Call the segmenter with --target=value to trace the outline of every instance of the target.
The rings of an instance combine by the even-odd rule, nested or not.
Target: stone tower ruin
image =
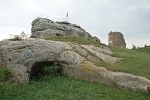
[[[110,32],[108,36],[108,45],[111,46],[117,46],[122,48],[126,48],[126,45],[123,34],[119,32]]]

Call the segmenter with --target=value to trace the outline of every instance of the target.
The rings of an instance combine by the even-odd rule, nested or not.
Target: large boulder
[[[1,42],[1,48],[0,48],[2,52],[0,53],[2,53],[3,61],[6,65],[6,66],[12,70],[13,70],[15,78],[21,82],[28,82],[30,77],[30,73],[32,68],[34,64],[34,63],[39,62],[52,61],[56,61],[58,56],[63,52],[63,51],[68,50],[72,48],[66,43],[62,42],[48,41],[40,39],[25,39],[27,40],[19,41],[13,41],[5,40]]]
[[[31,28],[32,35],[29,37],[34,38],[42,38],[50,36],[56,36],[69,35],[80,36],[90,40],[100,42],[100,41],[97,37],[93,37],[87,32],[79,26],[75,24],[73,24],[66,22],[55,22],[51,20],[44,18],[36,18],[36,19],[32,21],[32,30]]]
[[[102,67],[98,67],[96,66],[92,63],[88,61],[87,61],[78,54],[72,51],[63,51],[65,52],[61,53],[59,58],[57,59],[64,62],[66,62],[62,64],[63,68],[62,66],[62,72],[68,76],[77,78],[78,79],[85,80],[91,82],[95,82],[107,84],[112,85],[114,84],[114,79],[111,73],[112,72],[110,72],[106,69]]]
[[[137,76],[132,74],[120,72],[112,72],[112,74],[114,78],[114,80],[117,86],[121,88],[127,89],[131,89],[133,91],[147,91],[147,89],[150,85],[150,80],[146,78],[141,76]]]
[[[32,35],[29,37],[34,38],[41,38],[49,36],[65,35],[66,35],[64,28],[60,25],[56,23],[51,20],[44,18],[36,18],[36,19],[32,21],[32,28],[31,29]]]
[[[41,39],[36,39],[32,38],[30,39],[26,39],[22,41],[17,41],[3,40],[1,43],[0,51],[1,55],[1,58],[6,66],[13,71],[13,79],[18,81],[21,83],[28,83],[30,78],[34,72],[33,70],[35,70],[36,71],[38,67],[42,67],[42,64],[46,64],[52,62],[58,62],[60,66],[61,64],[62,73],[66,74],[69,76],[70,76],[69,71],[65,71],[69,69],[70,69],[75,72],[73,73],[78,73],[80,69],[80,72],[78,76],[76,75],[78,74],[74,74],[73,77],[83,76],[82,80],[83,79],[89,81],[91,81],[91,78],[93,78],[93,81],[101,83],[101,82],[104,83],[112,84],[113,82],[113,78],[112,76],[106,69],[102,68],[98,68],[93,64],[91,62],[85,63],[86,61],[86,59],[82,57],[77,53],[73,51],[72,52],[72,47],[68,44],[64,42],[56,41],[45,40]],[[84,72],[84,75],[81,74],[83,74]]]

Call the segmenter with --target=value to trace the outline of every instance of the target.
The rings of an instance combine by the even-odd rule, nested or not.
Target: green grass
[[[140,52],[149,53],[150,53],[150,47],[144,47],[142,48],[137,48],[136,50]]]
[[[41,81],[35,82],[37,81],[31,81],[30,84],[26,85],[19,85],[15,83],[7,83],[6,85],[2,86],[0,86],[0,100],[150,100],[150,95],[146,93],[134,92],[127,90],[123,90],[116,87],[111,86],[107,86],[103,84],[91,83],[84,81],[77,80],[75,79],[62,76],[58,76],[50,80],[45,81]]]
[[[141,52],[140,52],[136,50],[130,50],[126,49],[118,48],[113,47],[112,50],[114,54],[114,56],[118,57],[123,58],[122,60],[114,64],[104,64],[106,65],[105,67],[109,69],[111,69],[115,71],[120,71],[125,72],[132,73],[136,75],[141,75],[146,77],[150,79],[150,57],[149,53]]]
[[[67,42],[74,42],[80,44],[90,45],[91,44],[97,46],[107,46],[99,42],[94,42],[86,39],[82,37],[76,36],[53,36],[51,37],[46,37],[43,39],[48,40],[60,41]]]
[[[102,66],[108,69],[108,70],[117,71],[125,72],[130,73],[137,75],[145,76],[146,77],[150,79],[150,54],[145,52],[140,52],[136,50],[122,49],[124,48],[111,47],[112,51],[114,54],[113,56],[121,58],[123,58],[122,60],[116,63],[112,64],[107,63],[100,61],[96,62],[97,67],[98,66]]]

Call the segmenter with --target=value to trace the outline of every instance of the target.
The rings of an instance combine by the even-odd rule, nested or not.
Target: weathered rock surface
[[[144,77],[140,76],[134,76],[136,75],[120,72],[112,72],[112,74],[114,78],[114,80],[117,86],[121,88],[128,89],[130,89],[134,91],[147,91],[147,87],[150,86],[150,80]]]
[[[72,47],[68,44],[64,42],[56,41],[45,40],[41,39],[36,39],[32,38],[30,39],[26,39],[22,41],[15,41],[5,40],[1,41],[1,43],[0,50],[1,56],[0,56],[4,64],[14,72],[13,75],[14,76],[13,79],[18,81],[22,83],[28,82],[30,77],[31,71],[34,65],[37,65],[34,63],[41,62],[46,62],[55,61],[59,62],[60,65],[66,64],[67,65],[63,67],[64,70],[66,66],[74,66],[78,67],[81,66],[82,63],[86,61],[86,59],[82,57],[77,53],[73,51],[72,52]],[[74,67],[70,67],[72,68],[73,71],[74,69]],[[92,64],[91,66],[93,66]],[[80,74],[82,74],[81,72]],[[88,77],[87,75],[86,77]],[[90,65],[90,62],[89,63]],[[92,72],[92,69],[91,70]],[[94,79],[94,76],[93,77]]]
[[[6,40],[2,41],[2,45],[1,46],[3,61],[6,65],[9,68],[13,70],[16,77],[20,82],[28,82],[29,80],[31,69],[33,64],[40,61],[40,62],[45,61],[56,61],[59,56],[63,51],[71,49],[71,47],[66,43],[62,42],[48,41],[40,39],[26,39],[28,40],[20,41],[12,41]]]
[[[50,36],[54,36],[69,35],[73,35],[77,36],[76,35],[84,37],[90,40],[100,42],[100,41],[97,37],[93,37],[87,32],[79,26],[77,25],[66,22],[55,22],[51,20],[44,18],[36,18],[36,19],[32,21],[32,27],[31,31],[32,33],[31,38],[42,38]]]
[[[71,43],[70,44],[71,46],[73,51],[74,51],[78,53],[89,60],[96,61],[102,60],[102,61],[110,63],[115,63],[120,60],[123,58],[120,58],[112,57],[112,53],[113,54],[108,48],[104,47],[101,48],[93,46],[85,45],[78,45]]]
[[[82,63],[85,59],[78,54],[72,51],[65,51],[61,53],[59,58],[57,58],[58,60],[66,63],[70,65],[74,64],[72,65],[78,65]]]
[[[113,63],[114,63],[120,60],[121,58],[112,57],[111,55],[113,54],[110,50],[99,48],[94,46],[82,45],[80,46],[86,49],[90,52],[94,54],[95,54],[95,56],[101,59],[106,62]]]
[[[67,75],[71,77],[74,77],[78,79],[85,80],[91,82],[95,82],[107,84],[112,85],[116,85],[121,88],[130,89],[134,91],[147,91],[147,89],[149,89],[150,84],[150,80],[146,78],[141,76],[137,76],[130,74],[119,72],[111,72],[104,68],[99,66],[95,66],[92,62],[87,61],[87,59],[102,59],[102,60],[110,63],[114,63],[116,62],[118,58],[111,57],[112,53],[109,49],[105,48],[100,48],[92,46],[83,45],[79,45],[75,44],[62,42],[58,41],[52,41],[48,40],[38,39],[30,38],[32,39],[26,39],[22,41],[16,41],[4,40],[0,42],[0,56],[1,60],[7,67],[13,71],[13,79],[20,82],[21,83],[28,83],[32,72],[36,72],[38,67],[39,68],[43,66],[40,65],[47,63],[45,62],[58,62],[61,68],[62,73]],[[108,60],[108,58],[114,59],[116,60]]]
[[[78,65],[71,65],[73,66],[64,65],[62,66],[66,66],[62,68],[63,72],[63,73],[69,76],[74,77],[78,79],[85,80],[91,82],[95,82],[107,84],[111,85],[115,84],[114,81],[114,79],[111,73],[112,72],[110,72],[106,69],[102,67],[98,67],[93,64],[93,63],[86,61],[85,60],[82,64]]]

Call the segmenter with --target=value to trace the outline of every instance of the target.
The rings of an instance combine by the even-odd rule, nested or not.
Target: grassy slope
[[[0,84],[0,100],[150,100],[150,94],[146,93],[134,92],[127,90],[120,89],[112,86],[102,85],[104,84],[91,83],[83,81],[80,81],[72,78],[62,77],[57,77],[53,79],[48,81],[38,81],[40,82],[31,81],[30,84],[26,85],[19,85],[15,83],[7,83],[6,85],[2,86]],[[150,53],[141,51],[140,52],[136,50],[129,50],[118,48],[112,47],[108,47],[113,51],[114,55],[112,56],[115,56],[123,58],[123,60],[115,64],[110,64],[100,61],[96,61],[96,65],[102,66],[115,71],[121,71],[126,72],[133,73],[137,75],[142,75],[146,77],[150,78],[150,57],[149,55]],[[101,47],[106,45],[104,45],[99,43],[89,41],[83,38],[71,37],[55,37],[50,38],[46,38],[49,39],[76,42],[80,44],[90,44]],[[148,51],[150,50],[145,50]]]
[[[150,100],[150,95],[145,93],[134,92],[126,90],[119,89],[115,87],[111,86],[107,86],[102,84],[93,83],[89,83],[84,81],[80,81],[72,78],[64,77],[57,77],[48,81],[38,81],[40,82],[31,81],[29,85],[20,85],[13,83],[5,85],[7,86],[0,87],[0,100]]]
[[[150,46],[148,47],[140,48],[136,49],[137,51],[146,53],[150,53]]]
[[[119,71],[131,73],[138,75],[141,75],[146,77],[150,79],[150,53],[140,52],[139,52],[136,50],[130,50],[118,48],[114,48],[113,46],[112,50],[114,54],[114,56],[119,57],[124,59],[122,60],[117,63],[111,65],[109,64],[106,66],[105,67],[109,69],[112,69],[116,71]]]

